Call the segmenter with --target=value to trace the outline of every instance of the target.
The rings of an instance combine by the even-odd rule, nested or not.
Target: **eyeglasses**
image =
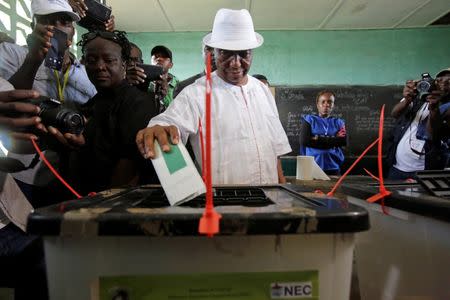
[[[93,32],[89,32],[82,35],[82,39],[84,42],[85,43],[96,38],[97,37],[101,37],[105,39],[111,40],[115,42],[119,42],[120,38],[117,33],[113,32],[105,31],[91,31]]]
[[[232,57],[238,56],[242,59],[248,59],[251,57],[252,51],[251,49],[247,50],[232,51],[232,50],[217,49],[218,55],[222,58],[226,60]]]

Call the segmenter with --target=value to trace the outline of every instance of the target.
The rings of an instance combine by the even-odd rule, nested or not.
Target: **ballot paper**
[[[313,156],[297,156],[297,164],[296,179],[305,180],[311,180],[315,179],[326,180],[330,180],[330,179],[327,175],[319,166],[315,161]]]
[[[190,200],[202,194],[206,193],[206,187],[199,173],[185,147],[182,143],[176,145],[170,144],[171,149],[170,152],[163,152],[158,142],[155,139],[155,158],[151,160],[152,162],[170,205],[174,206]]]

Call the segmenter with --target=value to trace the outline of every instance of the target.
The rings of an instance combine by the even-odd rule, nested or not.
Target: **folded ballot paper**
[[[296,179],[305,180],[311,180],[315,179],[326,180],[331,180],[328,176],[320,167],[315,161],[313,156],[297,156],[297,164]]]
[[[163,152],[158,142],[155,139],[155,157],[152,162],[170,205],[174,206],[190,200],[202,194],[206,193],[206,187],[188,152],[182,143],[175,145],[170,145],[171,149],[170,152]]]

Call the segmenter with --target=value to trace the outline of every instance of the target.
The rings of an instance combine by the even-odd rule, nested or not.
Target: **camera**
[[[47,126],[52,126],[56,128],[63,133],[80,134],[84,129],[85,123],[83,115],[63,105],[60,101],[47,97],[42,96],[35,99],[22,100],[22,102],[33,104],[40,107],[40,111],[39,116],[41,119],[43,124]],[[17,113],[8,113],[7,116],[12,117],[21,117],[21,115]]]
[[[156,65],[138,64],[135,66],[137,66],[143,69],[147,77],[146,76],[146,81],[152,81],[159,80],[161,75],[163,74],[163,67]]]
[[[29,100],[29,102],[36,105],[40,107],[41,110],[39,115],[42,119],[42,123],[48,126],[52,126],[56,128],[63,133],[80,134],[84,129],[85,123],[83,115],[61,104],[61,102],[52,98],[44,97]]]
[[[65,52],[67,48],[67,34],[59,29],[55,28],[53,32],[53,35],[50,40],[51,46],[46,55],[45,60],[45,66],[50,68],[56,70],[60,71],[62,68]]]
[[[435,89],[435,85],[434,80],[429,73],[422,73],[421,77],[422,77],[420,81],[416,84],[416,89],[418,93],[419,98],[423,101],[426,101],[426,96],[427,96]]]
[[[151,81],[159,80],[162,77],[160,77],[163,73],[163,69],[161,66],[155,65],[140,64],[136,64],[136,66],[142,68],[147,77],[146,76],[145,81],[136,85],[137,88],[143,91],[147,91]]]
[[[79,21],[77,24],[89,30],[105,30],[104,23],[110,19],[111,15],[111,8],[106,6],[99,2],[95,0],[83,0],[88,9],[86,12],[86,16]]]

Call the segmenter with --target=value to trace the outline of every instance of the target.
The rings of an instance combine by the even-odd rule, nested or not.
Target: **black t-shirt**
[[[83,147],[71,155],[69,168],[70,176],[82,194],[111,188],[111,176],[119,160],[124,159],[132,160],[139,169],[140,183],[153,183],[157,181],[151,162],[142,158],[135,143],[136,133],[146,127],[150,119],[158,113],[153,94],[140,91],[136,87],[128,85],[124,80],[120,86],[107,91],[101,91],[86,103],[81,109],[88,120],[83,134],[87,143]]]

